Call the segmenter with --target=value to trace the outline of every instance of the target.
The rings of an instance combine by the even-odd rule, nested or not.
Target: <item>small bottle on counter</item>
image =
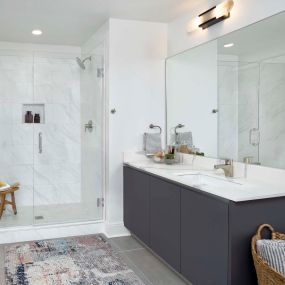
[[[40,123],[40,114],[35,114],[34,119],[34,123]]]
[[[31,111],[27,111],[25,115],[25,123],[33,123],[33,118],[34,120],[33,115]]]

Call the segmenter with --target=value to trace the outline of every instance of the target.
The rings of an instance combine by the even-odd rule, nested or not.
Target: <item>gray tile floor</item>
[[[121,255],[130,268],[137,274],[146,285],[192,285],[183,279],[163,262],[153,254],[135,239],[132,237],[121,237],[117,238],[113,238],[108,240]]]
[[[191,284],[182,279],[182,278],[167,266],[167,265],[154,255],[147,249],[135,239],[132,237],[121,237],[117,238],[108,239],[109,242],[114,248],[122,257],[126,263],[140,278],[146,285],[191,285]],[[0,244],[0,284],[5,285],[4,266],[4,246]]]

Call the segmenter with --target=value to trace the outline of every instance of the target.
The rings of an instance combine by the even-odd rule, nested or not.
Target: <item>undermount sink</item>
[[[174,174],[184,183],[199,187],[229,187],[241,186],[242,184],[232,180],[226,178],[220,177],[215,177],[198,173],[194,174]]]

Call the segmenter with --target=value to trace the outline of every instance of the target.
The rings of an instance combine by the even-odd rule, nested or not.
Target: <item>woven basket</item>
[[[271,234],[271,238],[274,239],[285,240],[285,234],[275,232],[272,226],[268,224],[264,224],[259,227],[257,232],[255,236],[252,238],[251,249],[258,280],[258,284],[261,285],[285,285],[285,276],[282,275],[275,270],[266,263],[261,257],[257,255],[256,246],[257,241],[263,238],[262,237],[261,235],[264,228],[265,229],[266,228],[270,230]]]

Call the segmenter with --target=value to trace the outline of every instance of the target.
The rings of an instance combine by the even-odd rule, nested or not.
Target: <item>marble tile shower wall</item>
[[[285,86],[285,63],[262,63],[260,67],[261,84],[260,87],[260,130],[261,134],[260,151],[260,161],[262,165],[279,168],[285,168],[285,123],[285,98],[284,94]]]
[[[239,63],[238,92],[238,158],[239,161],[243,161],[243,158],[246,157],[251,156],[255,162],[259,162],[259,151],[258,146],[251,145],[249,137],[251,129],[259,127],[259,63]]]
[[[74,59],[66,59],[17,56],[0,56],[0,141],[1,153],[0,178],[12,183],[17,181],[21,183],[22,189],[16,193],[17,205],[23,206],[59,204],[80,202],[81,196],[81,145],[80,122],[80,73]],[[23,103],[40,103],[45,104],[45,124],[22,124],[22,107]],[[38,135],[40,131],[43,136],[43,154],[38,153]]]

